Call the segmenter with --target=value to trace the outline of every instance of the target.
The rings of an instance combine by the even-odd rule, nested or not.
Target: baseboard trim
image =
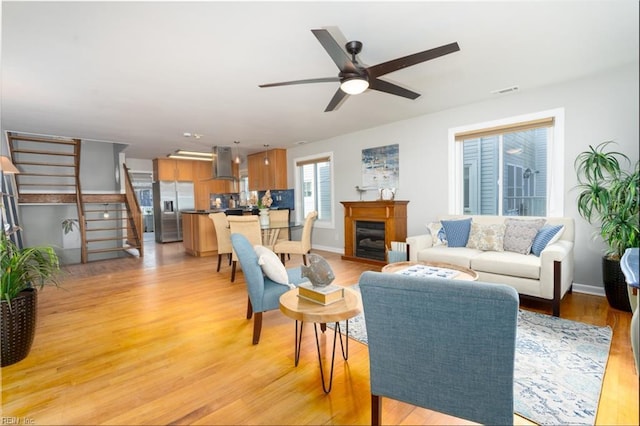
[[[595,286],[576,283],[573,283],[573,290],[574,292],[586,294],[598,296],[605,297],[605,292],[603,287],[599,287]]]
[[[327,246],[316,245],[312,245],[312,250],[314,249],[324,251],[335,253],[339,254],[344,255],[344,250],[343,248],[339,248]]]

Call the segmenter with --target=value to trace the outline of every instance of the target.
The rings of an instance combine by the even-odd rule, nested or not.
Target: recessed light
[[[189,132],[184,132],[183,135],[185,137],[191,137],[191,133]]]

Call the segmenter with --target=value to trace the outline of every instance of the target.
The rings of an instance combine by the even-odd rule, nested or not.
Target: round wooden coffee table
[[[474,281],[478,280],[478,273],[471,269],[448,263],[442,262],[426,262],[422,261],[418,262],[406,261],[402,262],[397,262],[386,265],[382,268],[381,272],[386,273],[395,273],[404,269],[417,265],[422,265],[436,268],[440,268],[458,271],[458,274],[451,278],[458,280]]]
[[[336,341],[339,335],[343,359],[348,360],[348,335],[349,327],[348,320],[362,312],[362,302],[358,293],[345,286],[343,299],[328,305],[324,305],[299,297],[297,287],[283,294],[280,298],[280,310],[286,315],[296,321],[295,342],[295,358],[294,363],[296,367],[299,361],[302,337],[302,329],[305,322],[313,322],[322,384],[325,393],[329,393],[332,387],[333,369],[335,358]],[[317,323],[321,324],[321,328],[324,332],[326,323],[335,322],[335,327],[333,343],[333,351],[328,385],[325,385],[324,371],[318,338]],[[343,343],[342,332],[338,321],[346,321],[346,342]]]

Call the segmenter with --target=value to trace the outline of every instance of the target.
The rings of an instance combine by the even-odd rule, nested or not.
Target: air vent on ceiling
[[[518,91],[519,89],[520,88],[516,85],[514,86],[513,86],[501,89],[495,90],[490,93],[494,94],[503,94]]]

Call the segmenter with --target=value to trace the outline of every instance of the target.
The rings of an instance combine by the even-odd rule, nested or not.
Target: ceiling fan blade
[[[304,84],[313,83],[334,82],[338,82],[341,80],[337,77],[327,77],[325,78],[320,78],[300,80],[284,82],[273,83],[258,85],[262,88],[291,85]]]
[[[356,73],[358,70],[348,55],[326,29],[315,29],[311,30],[323,47],[327,52],[341,72],[345,72]]]
[[[375,78],[410,66],[446,55],[460,50],[458,43],[454,42],[449,44],[400,58],[375,65],[367,68],[370,76]]]
[[[369,82],[369,89],[371,89],[395,95],[411,99],[415,99],[422,95],[420,94],[409,90],[392,83],[379,79],[371,79]]]
[[[339,88],[338,88],[336,92],[331,100],[327,106],[324,112],[328,112],[336,110],[349,95],[347,94]]]

